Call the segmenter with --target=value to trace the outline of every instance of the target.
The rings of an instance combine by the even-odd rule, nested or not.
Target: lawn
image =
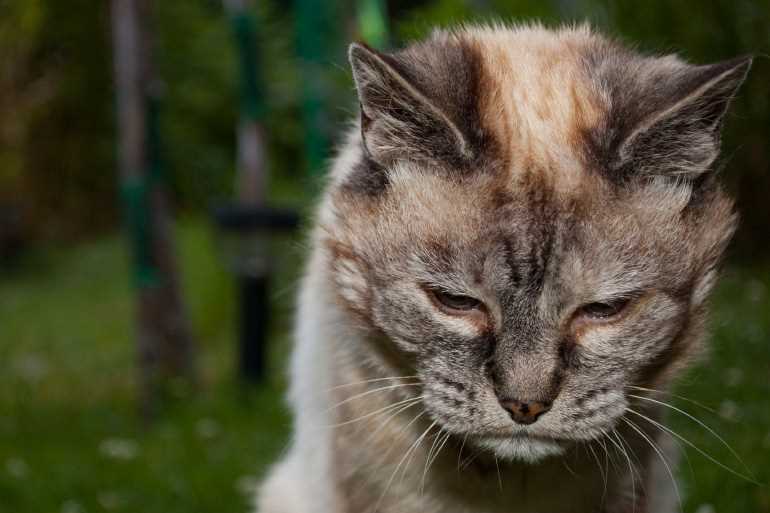
[[[261,388],[247,388],[234,379],[234,306],[232,280],[223,264],[216,239],[205,222],[186,220],[178,232],[187,297],[200,347],[202,381],[199,391],[179,389],[173,405],[151,426],[143,426],[136,413],[132,338],[132,307],[125,246],[116,236],[70,249],[41,252],[26,261],[22,268],[0,279],[0,513],[141,512],[145,513],[244,512],[248,507],[247,492],[285,445],[290,423],[282,402],[283,376],[293,285],[298,265],[297,244],[282,248],[292,257],[280,272],[275,289],[276,317],[272,341],[271,381]],[[711,359],[689,374],[677,392],[714,408],[712,413],[679,399],[674,403],[705,421],[734,447],[760,482],[770,482],[770,274],[766,268],[729,268],[715,296],[714,341]],[[770,490],[744,481],[689,449],[690,466],[685,461],[680,472],[686,513],[770,513]],[[674,411],[672,427],[697,446],[734,469],[743,469],[714,436]]]

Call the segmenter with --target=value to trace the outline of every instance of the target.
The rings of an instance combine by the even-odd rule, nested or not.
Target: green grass
[[[203,222],[185,221],[178,233],[188,301],[200,347],[202,383],[197,393],[179,389],[179,399],[149,428],[139,421],[135,396],[131,290],[125,248],[120,238],[112,237],[73,249],[40,253],[20,270],[0,279],[0,513],[142,512],[146,513],[243,512],[248,510],[247,490],[286,445],[290,422],[282,402],[282,368],[286,352],[293,278],[299,260],[291,256],[278,277],[271,381],[261,389],[244,389],[234,378],[234,307],[232,281],[217,252],[218,243]],[[710,361],[688,374],[677,392],[716,408],[716,415],[679,400],[675,404],[701,417],[735,448],[759,481],[770,483],[770,274],[766,269],[733,269],[727,272],[715,297],[714,348]],[[690,450],[691,471],[685,460],[680,472],[686,512],[770,512],[770,491],[737,478]],[[739,470],[743,467],[712,436],[684,417],[675,413],[671,418],[673,427],[702,449]],[[283,251],[293,255],[298,252],[284,246]]]
[[[672,427],[700,448],[733,469],[746,473],[745,466],[763,486],[758,486],[734,476],[701,456],[694,450],[688,449],[692,472],[684,459],[680,473],[687,498],[686,511],[695,511],[699,505],[712,505],[714,511],[720,513],[770,513],[770,270],[766,266],[749,269],[731,268],[725,273],[714,298],[712,350],[709,359],[694,369],[680,383],[677,392],[715,409],[716,415],[683,401],[674,401],[677,406],[697,416],[725,439],[744,461],[745,467],[708,432],[678,413],[672,412],[670,419]]]
[[[74,249],[39,255],[18,272],[0,282],[0,513],[129,511],[156,512],[246,512],[249,497],[242,491],[255,481],[284,446],[290,422],[280,399],[283,385],[279,368],[287,343],[288,305],[291,298],[290,269],[281,269],[277,301],[279,312],[275,322],[273,377],[265,387],[253,390],[240,385],[234,377],[234,293],[231,278],[217,252],[214,236],[202,222],[185,222],[178,234],[185,280],[184,286],[200,348],[202,383],[198,394],[182,388],[172,406],[153,425],[145,427],[137,414],[132,327],[133,308],[126,252],[122,239],[113,237]]]

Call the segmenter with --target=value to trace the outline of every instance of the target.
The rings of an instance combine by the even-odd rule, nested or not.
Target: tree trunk
[[[115,80],[116,84],[120,180],[126,208],[126,219],[134,254],[134,269],[137,287],[137,320],[136,337],[141,393],[141,408],[147,419],[156,411],[163,393],[171,384],[194,381],[194,345],[189,319],[181,296],[172,226],[157,153],[156,115],[153,109],[159,89],[152,65],[152,44],[149,26],[149,6],[147,0],[112,0],[112,14]]]

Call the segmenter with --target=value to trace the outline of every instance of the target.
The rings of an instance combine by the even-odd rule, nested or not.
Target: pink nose
[[[531,401],[524,401],[513,399],[500,401],[501,406],[509,413],[511,417],[516,423],[528,425],[534,423],[543,414],[550,410],[551,406],[551,402]]]

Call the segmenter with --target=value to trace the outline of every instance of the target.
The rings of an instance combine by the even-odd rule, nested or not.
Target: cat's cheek
[[[587,323],[579,325],[572,334],[577,346],[604,353],[609,353],[619,356],[627,355],[637,360],[645,350],[654,352],[656,348],[665,347],[668,341],[676,335],[687,315],[687,306],[664,293],[650,294],[632,308],[631,312],[618,321]]]
[[[341,297],[350,303],[357,304],[362,304],[368,301],[369,296],[367,283],[363,274],[353,261],[339,261],[336,266],[337,269],[336,280]]]
[[[589,367],[607,369],[609,364],[614,369],[622,373],[633,372],[649,364],[668,350],[672,341],[676,337],[678,323],[659,322],[655,323],[644,323],[637,321],[636,326],[632,323],[625,325],[598,326],[586,331],[578,342],[582,362]]]
[[[702,308],[706,302],[717,279],[717,274],[716,270],[711,270],[697,280],[693,289],[691,297],[691,310],[696,310]]]
[[[575,334],[575,341],[576,345],[582,352],[591,355],[605,356],[613,354],[617,352],[616,338],[618,337],[619,331],[616,326],[596,326],[584,329]]]
[[[344,307],[365,319],[370,320],[372,299],[371,292],[364,266],[358,259],[351,255],[343,255],[338,253],[332,262],[332,273],[337,296]]]
[[[582,362],[588,366],[606,370],[610,364],[617,371],[628,370],[640,360],[640,356],[652,353],[653,343],[649,340],[640,340],[634,336],[629,336],[628,330],[618,325],[610,325],[606,326],[596,326],[583,332],[577,342]]]
[[[399,283],[392,283],[386,294],[387,298],[375,299],[374,303],[379,306],[374,309],[381,314],[387,312],[388,318],[376,321],[389,327],[391,336],[400,337],[411,340],[420,345],[431,345],[435,340],[452,341],[450,345],[457,346],[469,341],[478,339],[487,329],[486,325],[468,317],[449,315],[438,310],[432,302],[421,289],[409,281]]]
[[[487,329],[484,324],[469,318],[454,317],[436,312],[432,312],[435,321],[448,336],[462,340],[475,340],[484,334]]]

